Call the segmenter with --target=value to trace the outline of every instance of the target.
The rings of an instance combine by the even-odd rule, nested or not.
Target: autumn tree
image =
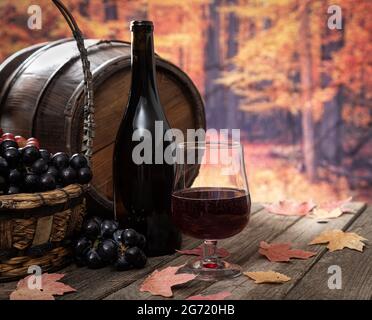
[[[316,70],[313,66],[314,64],[311,47],[311,37],[312,39],[310,22],[311,6],[310,0],[306,0],[296,3],[299,7],[299,34],[300,40],[298,44],[298,49],[300,68],[301,90],[302,102],[301,100],[302,110],[303,147],[305,165],[307,176],[313,182],[316,178],[315,139],[313,112],[313,97],[315,85],[315,74]]]
[[[316,179],[319,154],[317,150],[323,139],[328,141],[325,145],[328,150],[337,145],[331,153],[333,158],[341,157],[337,139],[342,139],[340,128],[344,122],[350,122],[350,117],[345,117],[346,110],[350,110],[348,104],[353,103],[352,110],[363,113],[365,125],[370,124],[371,114],[371,101],[368,92],[371,87],[366,77],[371,68],[369,51],[371,32],[370,14],[372,3],[367,1],[339,1],[345,22],[343,30],[327,30],[328,15],[326,10],[331,3],[325,0],[304,1],[294,0],[267,0],[245,1],[241,0],[238,6],[229,6],[222,9],[227,12],[234,12],[244,19],[249,19],[253,31],[250,37],[240,46],[237,55],[232,59],[238,70],[226,72],[218,82],[230,87],[243,98],[241,107],[243,110],[260,112],[282,108],[301,115],[302,131],[302,143],[305,168],[308,178],[312,181]],[[323,123],[323,138],[318,129],[322,127]],[[324,114],[327,114],[327,123],[323,122]],[[339,113],[343,115],[342,119],[336,118]],[[335,135],[334,130],[339,130]],[[324,138],[334,137],[328,140]]]

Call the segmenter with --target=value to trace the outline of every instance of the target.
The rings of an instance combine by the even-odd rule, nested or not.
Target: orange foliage
[[[222,10],[226,12],[233,12],[241,17],[243,26],[240,28],[245,29],[244,23],[250,25],[251,36],[242,43],[236,56],[233,60],[238,69],[230,72],[225,72],[223,76],[218,82],[231,88],[246,100],[242,107],[244,110],[261,111],[272,108],[285,108],[295,113],[302,108],[302,102],[300,98],[300,89],[296,77],[300,77],[299,63],[298,59],[300,36],[300,19],[298,1],[294,0],[248,1],[242,0],[240,6],[226,6]],[[372,1],[359,1],[345,0],[339,1],[345,23],[343,31],[336,30],[332,32],[325,32],[327,19],[327,7],[334,3],[315,0],[311,2],[311,53],[313,61],[313,71],[314,85],[312,99],[314,118],[318,120],[322,117],[324,102],[331,100],[337,92],[336,88],[341,85],[345,86],[349,99],[356,103],[363,94],[363,103],[367,113],[371,113],[372,83],[372,25]],[[320,60],[322,46],[326,45],[333,41],[338,41],[343,37],[343,48],[332,53],[332,60]],[[324,87],[321,83],[319,75],[322,71],[331,75],[331,82]],[[263,21],[270,21],[267,27]],[[371,124],[366,120],[363,125]],[[353,106],[362,106],[361,102]]]

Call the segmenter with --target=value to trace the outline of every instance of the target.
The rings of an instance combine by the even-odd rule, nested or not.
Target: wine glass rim
[[[177,144],[177,148],[184,149],[197,149],[218,148],[228,148],[230,149],[241,148],[242,144],[236,141],[221,141],[223,142],[217,141],[197,141],[195,142],[181,142]]]

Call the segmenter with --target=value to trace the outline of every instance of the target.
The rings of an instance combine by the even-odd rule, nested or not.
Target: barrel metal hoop
[[[69,67],[78,59],[80,59],[80,54],[78,53],[68,58],[70,59],[66,61],[62,62],[50,76],[43,86],[37,98],[33,112],[32,117],[32,126],[31,131],[33,137],[35,134],[35,127],[36,117],[39,109],[40,103],[42,100],[48,88],[58,74],[59,74],[64,70]],[[99,43],[97,42],[87,47],[87,49],[94,47]]]
[[[92,71],[92,76],[94,81],[94,85],[97,86],[99,85],[106,79],[111,75],[118,71],[118,68],[115,68],[116,66],[121,65],[121,67],[130,67],[130,59],[125,56],[119,56],[107,61]],[[70,152],[79,152],[82,150],[71,150],[71,146],[75,144],[72,143],[72,139],[77,137],[74,135],[72,135],[72,119],[76,118],[76,113],[80,111],[76,108],[71,110],[68,114],[64,114],[70,119],[66,123],[66,129],[65,127],[66,137],[66,144]],[[85,84],[83,79],[75,89],[67,103],[67,105],[71,106],[76,105],[82,94],[84,90]],[[81,144],[77,146],[81,149]],[[106,72],[100,72],[104,70]]]
[[[120,62],[122,59],[126,60],[127,58],[122,56],[118,56],[103,63],[93,70],[92,71],[92,75],[95,81],[94,80],[94,85],[99,84],[101,83],[96,81],[100,79],[100,74],[102,70],[105,70],[107,76],[107,73],[105,69],[106,69],[108,65],[115,64],[116,62]],[[86,84],[85,83],[83,79],[78,86],[75,89],[67,103],[67,107],[65,110],[65,115],[68,116],[72,116],[71,110],[73,105],[75,105],[76,101],[78,100],[80,95]],[[124,45],[125,44],[126,46],[126,42],[122,41],[111,41],[104,40],[97,42],[94,46],[96,46],[97,48],[100,44],[117,43]],[[89,46],[91,47],[86,47],[90,50],[93,46]],[[110,76],[113,73],[109,73]]]
[[[5,99],[8,95],[9,91],[19,77],[26,68],[37,58],[45,51],[49,49],[62,43],[69,42],[75,40],[72,38],[66,38],[64,39],[52,42],[42,47],[35,52],[30,56],[20,65],[18,67],[7,80],[4,84],[2,89],[0,92],[0,110],[2,107]]]

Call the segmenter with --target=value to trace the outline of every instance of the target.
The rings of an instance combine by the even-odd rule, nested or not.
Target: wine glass
[[[251,204],[245,169],[242,144],[235,142],[181,142],[176,147],[176,163],[175,178],[172,195],[172,218],[174,223],[183,233],[192,237],[204,240],[202,255],[197,260],[188,262],[183,269],[184,272],[197,274],[199,279],[206,280],[217,280],[241,275],[241,267],[237,265],[222,260],[217,249],[217,240],[231,237],[241,232],[245,227],[249,220]]]

